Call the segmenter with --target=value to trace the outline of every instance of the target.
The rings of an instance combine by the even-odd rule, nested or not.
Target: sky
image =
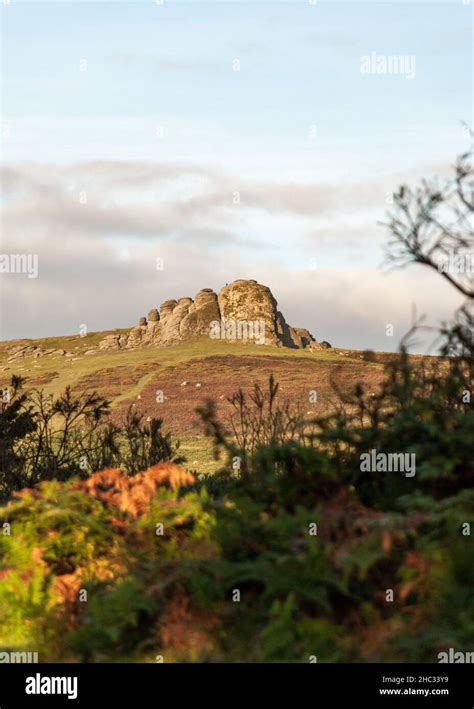
[[[462,120],[472,125],[472,4],[458,0],[445,1],[301,2],[160,2],[4,0],[1,6],[1,254],[25,253],[38,255],[38,278],[22,273],[0,273],[0,339],[68,334],[134,325],[140,316],[167,299],[192,296],[203,287],[219,288],[237,278],[253,278],[270,287],[287,321],[336,346],[389,351],[396,349],[416,310],[432,325],[448,319],[460,301],[455,291],[436,274],[416,265],[401,271],[389,271],[383,258],[389,234],[383,224],[393,193],[401,183],[416,185],[422,177],[449,176],[456,156],[470,145]],[[396,74],[362,73],[362,57],[406,57],[404,70]],[[417,350],[426,351],[427,342],[421,341]]]

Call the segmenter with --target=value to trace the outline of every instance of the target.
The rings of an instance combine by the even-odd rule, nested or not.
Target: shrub
[[[14,376],[0,409],[0,498],[7,499],[13,492],[46,480],[65,480],[78,475],[84,478],[96,471],[109,467],[120,466],[130,475],[162,461],[174,460],[181,463],[184,459],[177,456],[179,445],[172,442],[170,434],[162,431],[162,419],[152,418],[148,424],[143,424],[143,416],[137,413],[130,406],[121,425],[113,423],[109,418],[110,410],[109,402],[94,393],[76,397],[68,386],[59,397],[46,396],[42,390],[34,390],[28,393],[22,391],[24,380]]]

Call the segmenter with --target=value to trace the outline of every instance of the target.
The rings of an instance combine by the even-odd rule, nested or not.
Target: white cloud
[[[219,288],[237,278],[255,278],[271,287],[289,323],[310,328],[318,339],[326,339],[339,346],[392,350],[408,327],[412,302],[435,321],[448,317],[458,302],[451,289],[432,274],[413,269],[384,276],[379,270],[384,231],[376,225],[377,208],[394,176],[387,176],[386,183],[347,184],[339,191],[335,185],[256,180],[244,181],[239,205],[232,202],[237,179],[216,170],[185,163],[125,162],[116,160],[63,165],[19,164],[5,168],[2,177],[4,190],[1,253],[33,253],[39,256],[39,279],[27,279],[20,274],[3,274],[1,295],[2,339],[76,332],[82,322],[91,330],[133,325],[138,317],[170,297],[192,296],[203,287]],[[395,327],[395,338],[386,338],[384,328],[390,323]],[[164,271],[156,271],[156,258],[164,259]],[[440,304],[438,287],[448,289]],[[87,204],[80,204],[81,192],[87,192]]]

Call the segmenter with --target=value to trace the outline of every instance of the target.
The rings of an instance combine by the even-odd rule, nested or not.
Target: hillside
[[[145,347],[133,350],[99,351],[85,355],[108,335],[121,334],[122,329],[74,336],[0,342],[0,386],[5,387],[14,373],[26,378],[26,388],[38,387],[50,394],[58,394],[68,385],[78,392],[96,391],[111,401],[113,418],[122,418],[130,404],[146,417],[157,416],[164,418],[164,428],[171,431],[181,442],[181,451],[187,458],[187,467],[201,471],[214,469],[216,465],[212,458],[209,442],[202,436],[202,428],[194,409],[208,398],[215,400],[224,418],[229,408],[226,398],[240,387],[248,389],[256,382],[264,383],[272,372],[280,384],[282,396],[306,408],[308,416],[329,412],[335,399],[334,384],[345,393],[359,381],[364,383],[371,392],[384,377],[384,363],[397,356],[389,353],[371,353],[370,360],[360,351],[333,348],[318,350],[279,348],[247,343],[218,341],[202,337],[166,347]],[[309,392],[317,391],[317,403],[309,404]],[[39,357],[34,354],[40,349],[52,353]]]

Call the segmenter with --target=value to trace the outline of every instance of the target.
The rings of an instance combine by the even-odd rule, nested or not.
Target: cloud
[[[458,302],[449,290],[440,305],[437,278],[414,270],[384,276],[377,268],[381,258],[382,231],[376,224],[376,214],[383,208],[387,185],[399,179],[391,175],[357,184],[303,183],[237,178],[222,171],[186,163],[103,161],[51,165],[28,162],[4,167],[1,253],[31,253],[39,255],[39,278],[27,279],[21,274],[2,274],[1,288],[2,339],[76,332],[82,322],[91,330],[133,325],[138,317],[170,297],[192,296],[203,287],[219,288],[237,278],[255,278],[271,287],[291,325],[310,327],[318,339],[326,339],[339,346],[395,350],[398,339],[408,327],[412,301],[433,318],[448,317]],[[395,338],[385,337],[386,324],[395,324]],[[156,270],[156,258],[164,259],[164,271]]]
[[[28,225],[29,232],[39,227],[66,229],[71,233],[91,234],[95,236],[109,237],[126,235],[130,237],[179,236],[180,231],[194,227],[200,230],[215,227],[229,239],[232,225],[240,223],[244,210],[257,210],[271,215],[286,214],[309,220],[331,217],[333,224],[344,215],[345,221],[351,221],[351,215],[377,209],[381,215],[390,188],[395,186],[392,176],[368,180],[363,184],[312,182],[301,183],[238,178],[211,168],[207,169],[190,164],[102,160],[63,166],[27,163],[4,167],[1,175],[4,197],[2,221],[7,237],[10,230],[14,232],[19,224]],[[371,215],[372,222],[377,220]]]
[[[202,226],[204,220],[213,213],[214,223],[218,220],[218,209],[231,201],[231,193],[216,192],[217,175],[189,165],[114,162],[102,161],[63,167],[30,164],[3,168],[2,179],[5,200],[2,212],[2,223],[6,239],[17,233],[19,224],[26,225],[29,233],[39,228],[49,228],[53,239],[55,232],[85,235],[102,238],[118,236],[138,237],[171,236],[179,229]],[[223,230],[227,238],[232,237]]]

